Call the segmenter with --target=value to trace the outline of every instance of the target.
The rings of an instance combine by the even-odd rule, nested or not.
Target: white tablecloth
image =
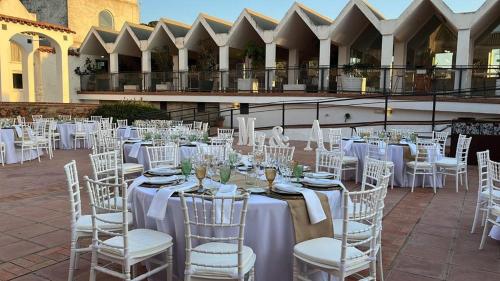
[[[388,155],[388,159],[394,163],[394,186],[405,187],[411,187],[412,181],[412,176],[407,174],[406,174],[404,158],[404,145],[389,145]],[[350,149],[345,152],[347,156],[354,156],[358,158],[359,162],[359,166],[358,173],[359,179],[361,182],[363,171],[363,166],[367,151],[367,144],[359,142],[354,142],[350,148]],[[422,186],[422,180],[423,176],[417,175],[415,182],[415,187],[419,187]],[[442,187],[442,176],[437,174],[436,179],[436,183],[437,187]],[[432,186],[432,176],[426,176],[426,180],[425,182],[426,186]]]
[[[20,147],[16,147],[14,142],[15,138],[16,131],[12,128],[4,128],[0,130],[0,137],[1,141],[5,143],[6,147],[6,164],[20,163],[22,158],[22,153]],[[41,148],[39,152],[35,149],[29,151],[25,151],[25,161],[31,160],[37,158],[38,154],[42,155]]]
[[[121,127],[117,129],[117,137],[120,138],[126,139],[131,138],[137,138],[138,136],[137,130],[135,128],[131,127],[130,132],[130,136],[126,137],[125,135],[126,129],[127,128]]]
[[[245,245],[251,247],[257,256],[255,267],[256,280],[287,281],[292,280],[294,236],[294,231],[290,213],[287,202],[259,195],[252,195],[249,200],[245,234]],[[135,227],[152,229],[167,233],[174,238],[174,273],[182,278],[184,271],[185,252],[184,223],[179,197],[170,197],[168,204],[165,219],[159,221],[146,216],[157,189],[138,188],[133,190],[130,195],[134,217]],[[333,218],[341,218],[341,191],[324,191],[328,197]]]
[[[72,134],[76,131],[76,124],[72,123],[61,123],[57,125],[57,130],[60,134],[60,149],[74,149],[74,138]],[[97,123],[83,123],[84,129],[87,134],[85,142],[86,148],[92,148],[92,140],[91,133],[95,132],[96,130]],[[83,140],[77,140],[77,148],[82,148],[83,144]]]
[[[124,146],[124,159],[125,163],[138,163],[144,165],[144,170],[149,170],[150,168],[147,159],[147,155],[146,146],[142,145],[140,149],[137,158],[130,157],[129,155],[132,148],[133,144],[129,143],[125,143]],[[179,150],[180,156],[180,161],[190,158],[197,152],[197,147],[195,146],[180,146]]]

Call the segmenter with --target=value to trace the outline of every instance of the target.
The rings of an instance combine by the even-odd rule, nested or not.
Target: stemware
[[[293,176],[295,177],[297,182],[300,182],[300,178],[302,177],[304,170],[304,166],[302,165],[295,165],[293,169]]]
[[[204,178],[205,178],[207,173],[207,169],[206,165],[202,164],[197,164],[195,168],[195,173],[197,178],[199,182],[199,188],[200,190],[203,189],[202,182]]]
[[[268,180],[268,192],[271,192],[272,189],[272,185],[276,177],[277,172],[275,167],[266,167],[264,173],[265,171],[265,175],[267,182]]]
[[[231,166],[229,165],[222,165],[219,170],[220,170],[220,181],[222,184],[226,184],[229,180],[231,175]]]
[[[181,162],[181,169],[182,173],[185,177],[186,182],[187,181],[192,169],[192,163],[190,159],[186,159]]]

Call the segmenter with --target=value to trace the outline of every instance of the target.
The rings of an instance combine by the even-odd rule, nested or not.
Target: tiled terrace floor
[[[462,188],[459,193],[454,192],[454,179],[447,180],[447,186],[434,195],[430,189],[417,188],[413,194],[406,188],[397,188],[390,190],[386,199],[386,214],[384,219],[383,254],[386,281],[439,280],[500,280],[500,243],[489,238],[483,251],[478,250],[481,230],[479,227],[474,235],[470,233],[477,192],[477,173],[474,166],[470,166],[469,193]],[[79,150],[75,151],[56,151],[56,158],[50,161],[44,157],[41,163],[34,161],[19,165],[10,165],[0,168],[0,280],[67,280],[69,248],[69,210],[63,165],[73,159],[77,161],[80,176],[90,175],[90,164],[88,158],[88,151]],[[82,260],[75,280],[88,280],[89,263],[87,254]],[[303,152],[303,143],[297,145],[296,158],[304,162],[313,163],[312,152]],[[112,280],[107,276],[100,276],[99,280]],[[354,183],[348,182],[347,187],[354,187]],[[88,207],[83,211],[88,212]]]

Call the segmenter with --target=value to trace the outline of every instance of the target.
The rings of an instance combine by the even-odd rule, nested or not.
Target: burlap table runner
[[[326,237],[333,237],[334,233],[331,211],[327,195],[317,192],[316,193],[321,202],[322,206],[327,218],[321,222],[316,224],[311,224],[305,201],[302,195],[298,195],[290,196],[278,194],[279,193],[263,194],[264,195],[276,199],[286,201],[289,207],[295,234],[295,242],[298,243],[315,238]],[[239,173],[234,173],[232,178],[230,179],[230,183],[235,184],[240,187],[244,188],[245,184],[245,176]],[[267,182],[260,181],[260,186],[266,186]]]

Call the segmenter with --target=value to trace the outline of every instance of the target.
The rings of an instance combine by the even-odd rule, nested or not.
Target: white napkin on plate
[[[179,185],[163,188],[158,190],[154,197],[150,206],[147,213],[147,216],[155,219],[164,220],[167,208],[168,201],[175,192],[188,190],[194,188],[198,183],[192,178],[185,182]]]
[[[128,125],[125,129],[124,136],[124,138],[128,138],[126,139],[130,138],[131,131],[131,127],[129,126]]]
[[[140,142],[138,142],[133,144],[131,149],[129,153],[129,157],[136,158],[138,157],[138,154],[140,150],[142,143]]]
[[[340,180],[326,179],[322,178],[318,178],[304,177],[303,182],[310,184],[324,186],[331,186],[340,185],[342,184]]]
[[[311,224],[315,224],[321,222],[327,218],[322,206],[319,198],[316,193],[312,190],[304,188],[297,187],[297,186],[285,183],[277,183],[273,186],[280,190],[287,192],[298,192],[303,195]]]
[[[16,129],[17,136],[21,138],[23,133],[21,127],[18,125],[14,125],[15,131]]]

